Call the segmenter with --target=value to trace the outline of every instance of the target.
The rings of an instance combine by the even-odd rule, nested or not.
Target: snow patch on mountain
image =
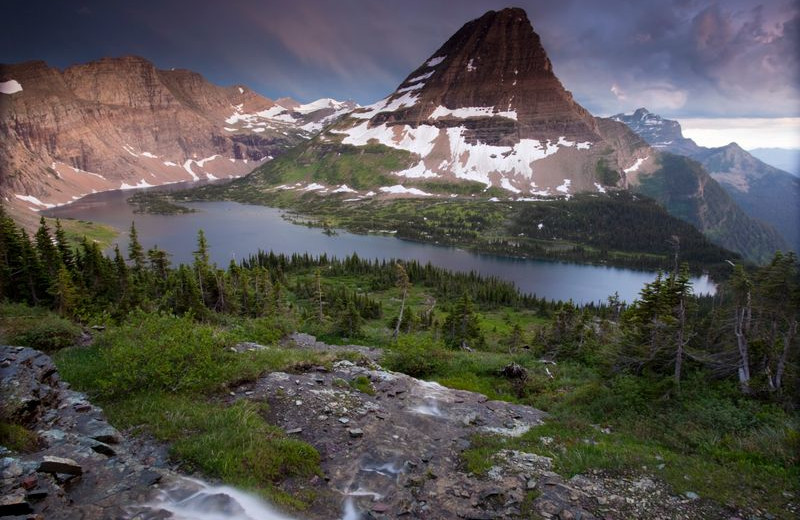
[[[48,204],[41,201],[37,198],[33,196],[25,195],[15,194],[15,197],[26,202],[28,202],[44,208],[52,208],[56,206],[53,204]]]
[[[498,111],[493,107],[464,107],[456,109],[450,109],[440,105],[433,112],[429,118],[432,119],[437,119],[448,116],[463,119],[474,117],[491,117],[496,116],[503,117],[517,121],[517,112],[513,110],[505,111]]]
[[[183,165],[184,170],[186,170],[191,176],[193,180],[199,180],[199,176],[193,171],[191,167],[193,162],[194,161],[190,159],[186,161],[185,161]]]
[[[426,64],[429,67],[434,67],[438,65],[446,59],[446,56],[438,56],[440,57],[435,57],[429,60]]]
[[[506,190],[515,193],[521,193],[521,190],[512,185],[510,180],[508,178],[504,177],[501,180],[501,187]]]
[[[123,182],[120,186],[119,190],[127,190],[141,188],[146,188],[153,187],[153,185],[149,183],[144,179],[140,179],[139,183],[133,185]]]
[[[0,82],[0,93],[6,94],[10,95],[19,92],[23,90],[21,85],[18,81],[14,80],[10,80],[8,81]]]
[[[397,125],[390,127],[383,125],[370,128],[368,121],[348,130],[336,130],[335,133],[340,133],[348,135],[342,141],[342,143],[357,146],[364,146],[374,139],[386,146],[411,152],[424,157],[432,152],[435,140],[440,134],[440,129],[430,125],[420,125],[415,128],[405,125]]]
[[[382,187],[378,190],[384,193],[397,194],[405,194],[421,196],[431,196],[431,194],[417,188],[408,188],[404,186],[398,184],[390,187]]]
[[[435,72],[436,71],[430,71],[430,72],[417,76],[413,78],[409,79],[407,83],[411,84],[417,82],[422,81],[431,77]]]
[[[383,99],[373,104],[362,108],[362,111],[353,112],[350,116],[360,119],[370,119],[377,114],[383,112],[392,112],[404,107],[413,106],[418,101],[418,96],[407,92],[397,98],[393,95]]]
[[[302,114],[308,114],[319,110],[330,109],[337,111],[347,107],[346,102],[342,102],[329,98],[322,98],[307,104],[303,104],[293,109],[293,111]]]
[[[642,163],[648,159],[648,157],[644,157],[646,158],[638,158],[633,165],[623,170],[626,173],[631,173],[637,171],[642,164]]]

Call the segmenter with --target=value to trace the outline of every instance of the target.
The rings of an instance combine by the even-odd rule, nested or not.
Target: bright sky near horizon
[[[699,146],[714,147],[719,147],[734,142],[748,151],[757,148],[775,148],[800,149],[800,117],[792,118],[679,118],[684,136],[693,139]]]
[[[290,96],[303,102],[328,97],[368,104],[387,95],[460,27],[488,10],[508,7],[507,0],[406,0],[397,3],[378,0],[234,0],[230,2],[198,2],[191,0],[142,0],[135,2],[110,2],[102,0],[5,0],[3,11],[7,23],[0,35],[0,64],[39,59],[59,67],[109,56],[139,54],[162,68],[189,68],[220,84],[244,84],[271,98]],[[765,146],[800,147],[800,3],[795,0],[561,0],[557,2],[518,0],[513,4],[525,9],[553,63],[554,71],[579,102],[594,114],[630,113],[639,106],[682,123],[688,135],[704,145],[734,141],[746,148]]]

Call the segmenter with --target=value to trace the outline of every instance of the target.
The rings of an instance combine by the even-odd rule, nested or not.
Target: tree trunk
[[[783,340],[785,344],[777,365],[775,379],[775,386],[777,390],[781,391],[782,377],[785,369],[786,361],[788,357],[788,353],[797,331],[797,321],[793,319],[790,323],[789,328],[784,335]]]
[[[749,328],[750,317],[749,294],[748,295],[748,305],[740,309],[736,310],[734,329],[738,347],[740,364],[738,370],[740,387],[744,393],[749,393],[750,389],[749,384],[750,378],[749,347],[746,333]]]
[[[686,317],[685,298],[681,295],[678,312],[679,312],[679,325],[677,333],[674,379],[675,385],[677,389],[680,389],[681,374],[685,341],[685,327]]]
[[[393,336],[393,338],[395,341],[398,337],[400,329],[402,322],[404,311],[404,307],[407,295],[407,289],[404,288],[401,302],[401,306],[399,315]]]

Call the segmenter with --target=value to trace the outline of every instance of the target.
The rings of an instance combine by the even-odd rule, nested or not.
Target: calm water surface
[[[125,202],[132,191],[115,191],[90,195],[72,204],[47,211],[48,216],[89,220],[108,224],[125,231],[116,241],[123,253],[127,251],[129,226],[134,220],[140,241],[146,250],[155,245],[171,253],[173,264],[191,262],[198,230],[203,229],[209,242],[212,260],[221,266],[227,266],[231,259],[240,260],[260,249],[280,253],[308,253],[315,255],[324,253],[341,258],[356,253],[363,258],[418,260],[456,271],[475,271],[485,276],[494,276],[514,283],[521,291],[554,300],[571,300],[577,303],[604,301],[616,291],[626,302],[635,299],[644,284],[654,279],[654,273],[617,268],[509,258],[471,253],[460,249],[407,241],[385,236],[357,235],[341,231],[336,236],[327,236],[319,229],[295,225],[283,219],[281,210],[232,202],[200,202],[183,204],[198,211],[192,214],[167,216],[159,215],[134,214],[132,206]],[[693,279],[695,293],[714,293],[714,285],[707,276]]]

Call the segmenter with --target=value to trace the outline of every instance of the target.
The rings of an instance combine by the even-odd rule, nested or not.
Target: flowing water
[[[215,486],[196,479],[183,478],[171,489],[162,492],[159,497],[147,506],[154,511],[163,510],[171,513],[170,518],[174,520],[296,520],[279,512],[257,496],[245,492],[229,486]]]
[[[336,235],[328,236],[319,229],[292,224],[282,217],[283,211],[274,208],[229,202],[202,202],[185,204],[198,212],[184,215],[158,215],[134,214],[131,206],[125,202],[132,192],[113,191],[90,195],[72,204],[47,211],[48,216],[97,221],[126,231],[135,220],[140,241],[146,249],[156,245],[172,254],[173,263],[191,263],[198,230],[203,229],[210,245],[212,261],[226,267],[231,259],[239,260],[259,250],[292,253],[326,254],[343,258],[356,252],[361,258],[414,260],[461,272],[474,271],[485,276],[493,276],[514,283],[521,291],[551,300],[571,300],[576,303],[602,302],[616,292],[624,300],[629,302],[636,298],[643,285],[654,280],[654,273],[620,268],[520,259],[471,253],[460,249],[402,240],[389,236],[359,235],[341,231]],[[714,293],[714,284],[705,276],[693,279],[695,293]],[[116,241],[122,251],[127,251],[128,235],[123,232]]]

